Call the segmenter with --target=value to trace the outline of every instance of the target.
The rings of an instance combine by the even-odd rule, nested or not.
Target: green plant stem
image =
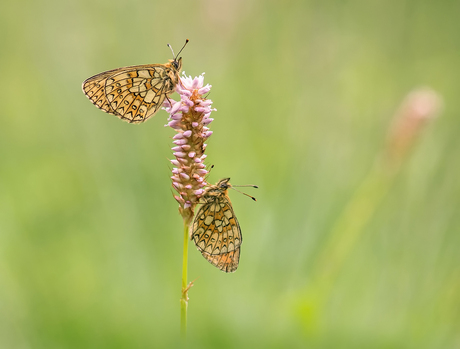
[[[187,282],[187,267],[188,253],[189,227],[190,221],[184,218],[184,238],[183,253],[182,276],[182,289],[180,302],[181,304],[181,332],[182,338],[186,338],[187,326],[187,317],[188,295],[188,290],[189,288]]]

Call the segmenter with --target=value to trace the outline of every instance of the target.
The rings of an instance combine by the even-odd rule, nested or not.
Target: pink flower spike
[[[170,121],[167,125],[164,126],[170,126],[168,127],[176,128],[180,123],[180,122],[176,120],[174,120]]]
[[[192,107],[194,106],[194,102],[190,100],[185,100],[184,102],[188,107]]]
[[[203,76],[199,76],[198,78],[193,79],[192,83],[192,87],[193,89],[197,89],[201,87],[202,87],[202,83],[200,84],[200,78],[203,78],[201,77]],[[202,81],[202,79],[201,80]]]
[[[166,108],[164,109],[168,109],[171,108],[171,104],[169,103],[168,99],[165,99],[164,104],[163,102],[163,106]],[[174,104],[175,102],[175,101],[171,99],[170,99]]]
[[[190,106],[184,105],[183,105],[180,110],[182,113],[189,113],[190,108],[188,107]]]
[[[202,189],[197,189],[199,190],[195,190],[194,193],[195,195],[199,196],[203,194],[204,192],[204,190]]]
[[[176,102],[170,110],[169,113],[171,114],[175,114],[177,110],[181,107],[181,102]]]
[[[195,207],[198,202],[198,196],[204,193],[204,187],[208,184],[205,177],[208,172],[203,161],[206,157],[204,153],[206,147],[205,140],[213,133],[208,129],[207,125],[213,121],[210,117],[211,112],[214,110],[211,106],[213,102],[205,97],[202,93],[208,93],[211,87],[209,84],[204,86],[204,75],[193,78],[182,73],[179,83],[176,86],[176,91],[180,97],[180,101],[165,101],[163,105],[169,113],[168,126],[171,126],[177,132],[173,139],[173,151],[176,158],[170,162],[175,166],[172,170],[173,174],[172,178],[173,186],[179,193],[181,197],[175,197],[179,204],[179,210],[182,215],[189,223],[193,217]]]
[[[178,189],[181,190],[179,189],[183,188],[183,185],[179,183],[175,182],[173,182],[173,186]]]
[[[175,140],[173,143],[177,145],[183,145],[187,143],[187,140],[185,139],[177,139],[179,140]]]
[[[186,89],[180,89],[180,88],[179,86],[180,92],[179,91],[177,92],[181,94],[179,95],[186,97],[190,97],[192,96],[192,92],[191,92]]]
[[[174,195],[174,197],[179,204],[181,204],[185,203],[182,197],[178,196],[179,195]]]
[[[181,77],[181,81],[180,82],[183,87],[188,90],[193,90],[192,80],[191,76],[188,76],[184,73],[186,72],[182,72],[183,77]]]
[[[208,100],[202,100],[201,99],[200,104],[202,107],[206,107],[212,104],[213,102],[211,100],[207,99]]]
[[[202,95],[207,94],[210,90],[212,86],[211,85],[207,85],[204,87],[199,89],[198,92],[198,93]]]

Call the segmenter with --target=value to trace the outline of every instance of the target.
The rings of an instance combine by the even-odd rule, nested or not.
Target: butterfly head
[[[211,200],[212,201],[216,199],[216,198],[226,194],[228,188],[232,187],[231,186],[229,182],[230,178],[224,178],[226,179],[221,179],[217,184],[208,186],[202,196],[203,197],[205,201]]]
[[[182,67],[182,57],[177,58],[179,59],[169,60],[171,64],[171,65],[174,69],[175,70],[180,72]]]
[[[226,178],[222,179],[215,185],[219,188],[226,190],[231,187],[231,186],[230,182],[229,184],[230,178]]]

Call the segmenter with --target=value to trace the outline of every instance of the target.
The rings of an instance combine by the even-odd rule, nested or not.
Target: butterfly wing
[[[94,76],[84,81],[82,88],[84,93],[91,101],[94,105],[108,113],[114,115],[131,123],[140,123],[145,121],[156,113],[160,108],[163,103],[166,96],[174,91],[175,85],[169,76],[168,71],[171,67],[169,63],[164,65],[160,64],[142,65],[121,68],[104,72]]]
[[[234,251],[228,253],[224,253],[219,255],[210,255],[202,251],[203,258],[204,257],[212,264],[221,270],[228,273],[233,272],[238,268],[240,253],[240,247]]]
[[[226,195],[222,195],[214,201],[208,202],[201,206],[195,218],[192,228],[192,234],[191,238],[204,257],[212,264],[224,272],[233,272],[238,268],[240,253],[240,246],[242,242],[241,230],[232,207],[230,201]]]

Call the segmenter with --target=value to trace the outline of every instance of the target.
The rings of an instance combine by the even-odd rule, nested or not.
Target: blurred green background
[[[209,164],[215,164],[209,181],[231,176],[233,184],[257,183],[261,189],[246,191],[258,198],[257,203],[232,191],[230,195],[244,235],[240,267],[235,274],[224,274],[205,261],[191,242],[189,249],[189,280],[197,279],[189,294],[189,348],[460,348],[460,95],[460,1],[226,1],[28,1],[5,2],[0,13],[0,101],[0,348],[179,348],[179,309],[182,249],[182,222],[170,187],[171,129],[163,127],[168,116],[163,110],[145,124],[132,126],[96,109],[81,91],[82,80],[102,71],[128,65],[165,62],[172,57],[166,42],[178,50],[187,37],[191,41],[182,54],[184,71],[193,77],[206,71],[205,82],[213,85],[210,96],[217,110],[207,151]],[[383,184],[374,185],[379,195],[357,194],[381,151],[394,113],[408,91],[425,84],[443,96],[445,107],[441,117],[429,125],[398,173]],[[353,232],[340,226],[344,211],[358,197],[370,211],[369,218],[357,210],[350,218],[363,225]],[[348,233],[357,236],[342,258],[336,258],[337,244],[330,234],[346,241]],[[329,256],[336,272],[322,275]]]

